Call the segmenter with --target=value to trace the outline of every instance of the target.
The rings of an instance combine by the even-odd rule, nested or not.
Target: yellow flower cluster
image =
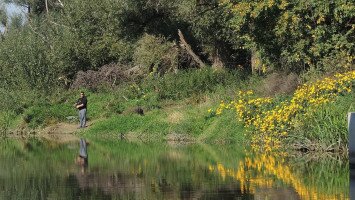
[[[216,110],[216,115],[220,115],[224,109],[233,108],[236,112],[237,120],[244,123],[245,127],[249,128],[254,134],[252,136],[252,143],[253,147],[257,148],[261,147],[263,150],[270,151],[273,149],[278,148],[281,144],[281,139],[287,136],[289,131],[293,129],[295,125],[293,121],[294,118],[301,115],[307,115],[308,112],[313,111],[320,106],[335,100],[338,95],[349,93],[352,89],[352,84],[355,80],[355,71],[351,71],[343,74],[337,74],[331,78],[325,78],[310,84],[304,84],[297,89],[291,99],[278,103],[270,98],[253,98],[253,91],[239,91],[236,100],[229,103],[222,102]]]
[[[285,184],[293,187],[299,196],[303,199],[325,199],[323,200],[347,199],[345,195],[340,192],[337,194],[327,194],[319,192],[319,191],[316,185],[305,185],[299,177],[295,174],[292,171],[284,161],[282,157],[277,158],[273,156],[266,154],[262,154],[254,158],[247,156],[244,161],[239,161],[237,169],[230,169],[219,163],[216,165],[209,165],[209,171],[211,172],[218,173],[224,181],[228,177],[232,178],[240,182],[241,190],[242,193],[247,192],[255,195],[257,188],[270,188],[275,187],[277,182],[281,181]]]

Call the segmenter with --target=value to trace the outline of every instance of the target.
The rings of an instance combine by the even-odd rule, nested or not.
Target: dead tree
[[[178,29],[178,33],[180,40],[180,44],[185,50],[186,48],[187,53],[191,56],[196,63],[198,63],[199,67],[201,68],[205,68],[206,66],[204,62],[199,58],[199,56],[194,53],[191,47],[186,41],[181,31],[179,30]]]

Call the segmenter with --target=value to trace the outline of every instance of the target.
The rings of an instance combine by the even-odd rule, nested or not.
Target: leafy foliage
[[[327,1],[315,0],[295,0],[291,1],[279,0],[274,0],[262,1],[258,0],[248,1],[236,1],[222,0],[221,5],[228,7],[234,16],[229,22],[239,36],[233,38],[234,42],[241,44],[241,48],[256,49],[262,56],[263,62],[271,66],[289,69],[297,72],[311,68],[316,68],[333,72],[339,70],[348,70],[353,63],[354,59],[353,55],[354,43],[353,39],[354,28],[351,22],[354,15],[354,3],[344,0]],[[337,63],[331,61],[340,59],[343,60]]]
[[[159,73],[159,72],[163,74],[167,71],[172,71],[177,70],[178,66],[178,51],[175,44],[171,42],[166,41],[166,39],[162,37],[156,37],[151,35],[145,34],[138,42],[137,47],[133,55],[134,63],[138,65],[144,66],[146,72],[151,73]]]

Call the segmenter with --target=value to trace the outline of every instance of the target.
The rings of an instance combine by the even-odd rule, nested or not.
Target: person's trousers
[[[79,116],[80,124],[80,128],[84,128],[86,125],[86,109],[83,109],[79,110]]]

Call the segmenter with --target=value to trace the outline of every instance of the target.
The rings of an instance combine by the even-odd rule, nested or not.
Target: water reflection
[[[26,145],[14,143],[8,144],[0,144],[0,199],[246,199],[348,199],[347,182],[348,172],[343,165],[336,162],[326,162],[320,161],[313,163],[292,162],[285,157],[279,157],[272,155],[255,155],[247,153],[243,148],[238,148],[234,146],[214,147],[203,145],[180,146],[172,148],[162,144],[133,144],[122,142],[98,141],[91,141],[88,153],[87,141],[83,140],[79,151],[80,159],[86,155],[87,164],[73,163],[73,157],[78,156],[77,144],[62,146],[35,142],[30,148],[25,148]]]
[[[332,193],[323,192],[318,190],[315,185],[310,184],[306,185],[300,174],[294,173],[285,161],[286,160],[282,156],[277,158],[272,155],[262,154],[255,157],[246,157],[243,161],[239,161],[237,169],[231,169],[224,166],[220,162],[216,165],[210,165],[208,170],[220,174],[223,180],[228,176],[240,182],[243,193],[251,193],[258,199],[272,199],[276,200],[291,199],[310,199],[319,200],[317,199],[331,200],[348,199],[348,195],[343,193],[345,191],[339,191]],[[318,184],[322,184],[327,185],[319,180]],[[281,183],[286,186],[279,188]]]
[[[88,154],[87,150],[88,142],[83,138],[81,138],[79,144],[80,142],[80,146],[79,153],[75,161],[76,164],[80,166],[82,174],[83,172],[83,175],[86,171],[88,166]]]

